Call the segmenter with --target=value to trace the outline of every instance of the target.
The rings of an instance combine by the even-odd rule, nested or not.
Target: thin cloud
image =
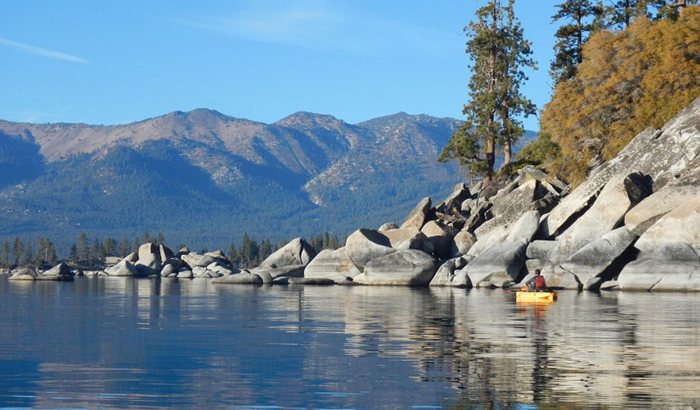
[[[46,58],[83,64],[87,64],[88,61],[80,57],[69,54],[43,48],[24,43],[18,42],[0,37],[0,44],[26,53]]]
[[[320,1],[300,1],[282,9],[277,2],[266,4],[262,1],[254,6],[241,9],[227,17],[212,17],[188,21],[184,23],[190,26],[248,40],[278,44],[321,51],[337,51],[361,54],[383,52],[400,48],[410,48],[416,51],[434,55],[442,54],[446,51],[444,44],[451,42],[451,37],[461,38],[447,33],[363,13],[359,11],[345,8],[339,8],[336,3]]]

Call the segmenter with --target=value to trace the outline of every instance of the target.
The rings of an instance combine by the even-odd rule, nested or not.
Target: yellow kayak
[[[520,291],[516,291],[516,302],[531,303],[549,303],[554,302],[557,298],[556,292],[536,292]]]

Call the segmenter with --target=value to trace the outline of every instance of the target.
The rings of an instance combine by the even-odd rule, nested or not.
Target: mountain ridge
[[[439,164],[434,159],[460,121],[455,119],[398,113],[352,124],[330,115],[299,111],[269,124],[229,116],[209,108],[175,112],[123,125],[51,124],[14,123],[0,120],[0,229],[5,236],[65,235],[71,240],[79,230],[95,235],[133,235],[148,230],[165,232],[167,237],[199,246],[219,246],[241,237],[243,232],[273,240],[284,239],[300,230],[307,235],[330,230],[341,235],[358,224],[374,224],[387,219],[395,219],[407,211],[417,196],[443,196],[462,178],[454,164]]]

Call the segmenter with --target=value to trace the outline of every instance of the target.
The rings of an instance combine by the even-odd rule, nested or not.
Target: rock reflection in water
[[[700,406],[700,325],[697,320],[700,302],[694,294],[562,293],[555,305],[515,305],[512,293],[497,290],[415,289],[384,287],[287,287],[217,286],[206,280],[146,280],[81,278],[72,283],[11,283],[0,277],[0,397],[0,406],[67,407],[206,407],[217,405],[263,405],[361,408],[431,406],[461,408],[539,404],[666,407],[673,405]]]

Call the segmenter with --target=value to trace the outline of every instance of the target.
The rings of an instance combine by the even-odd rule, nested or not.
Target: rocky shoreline
[[[515,177],[483,187],[458,185],[450,196],[434,206],[430,198],[421,200],[401,225],[387,223],[376,229],[358,229],[349,236],[343,247],[318,253],[302,238],[296,238],[252,269],[237,270],[221,251],[199,254],[184,248],[176,253],[164,246],[147,243],[112,267],[93,274],[100,276],[162,277],[186,279],[207,278],[218,284],[272,284],[488,287],[507,288],[527,280],[535,269],[541,269],[549,286],[559,289],[593,290],[700,291],[700,102],[699,98],[660,129],[648,129],[636,136],[616,157],[593,170],[586,181],[571,191],[567,185],[533,167],[524,167]],[[10,280],[71,280],[76,273],[63,263],[45,272],[25,267],[11,272]]]

